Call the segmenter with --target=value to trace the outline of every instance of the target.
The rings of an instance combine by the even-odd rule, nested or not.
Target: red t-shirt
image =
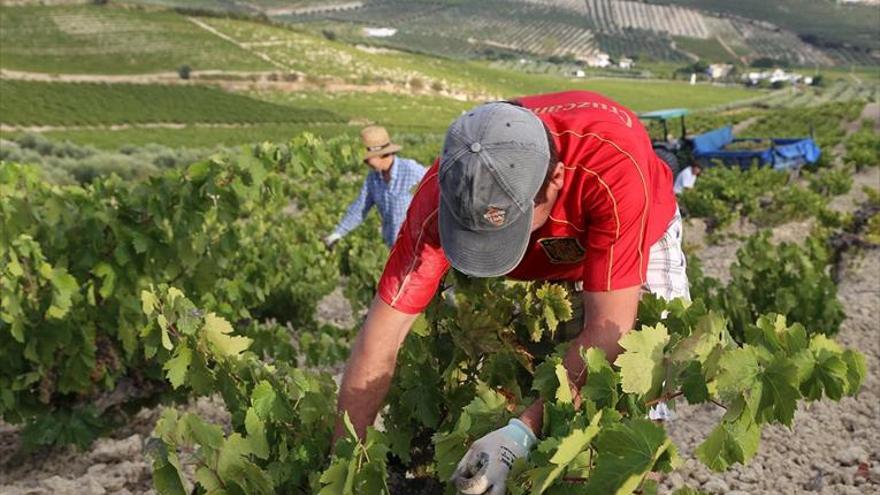
[[[607,291],[642,285],[645,281],[650,246],[662,237],[676,209],[670,169],[654,154],[649,137],[635,115],[628,109],[598,94],[584,91],[571,91],[521,98],[520,103],[537,114],[554,136],[558,157],[565,167],[564,184],[545,224],[530,235],[530,245],[520,263],[508,276],[524,280],[582,280],[586,291]],[[449,266],[440,243],[438,227],[439,185],[437,175],[439,164],[435,161],[417,189],[380,280],[378,294],[383,301],[402,312],[414,314],[420,312],[429,304]]]

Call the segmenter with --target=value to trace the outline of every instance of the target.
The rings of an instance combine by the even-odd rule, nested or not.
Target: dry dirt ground
[[[867,358],[868,374],[861,393],[855,398],[846,398],[839,403],[825,401],[803,404],[796,414],[792,429],[776,425],[765,429],[758,454],[747,466],[736,466],[724,473],[713,473],[695,459],[693,451],[717,423],[723,412],[715,406],[678,406],[676,419],[666,427],[686,460],[684,466],[663,481],[661,493],[667,493],[684,484],[711,494],[745,495],[750,494],[880,494],[880,359],[880,325],[877,318],[880,313],[880,249],[848,256],[838,295],[848,316],[836,338],[842,344],[862,351]],[[707,275],[723,279],[728,278],[727,268],[740,244],[737,240],[728,240],[716,245],[702,246],[699,223],[693,225],[691,243],[696,246]],[[857,175],[852,192],[835,200],[842,209],[851,209],[864,198],[861,186],[880,187],[879,171],[873,168]],[[811,221],[786,224],[774,229],[774,240],[797,242],[809,233]],[[738,225],[741,234],[750,229]]]
[[[670,493],[672,488],[686,484],[711,494],[756,495],[813,493],[822,494],[880,494],[880,328],[877,318],[880,313],[880,249],[849,256],[838,295],[849,315],[837,337],[842,344],[858,349],[867,356],[868,374],[861,395],[836,403],[824,401],[802,405],[791,428],[773,427],[765,428],[759,453],[747,466],[736,466],[724,473],[712,473],[693,458],[693,450],[717,421],[722,412],[713,407],[678,407],[676,420],[667,427],[685,459],[684,467],[662,480],[661,493]],[[47,495],[152,494],[149,463],[144,454],[144,445],[160,412],[159,407],[142,410],[131,424],[116,432],[112,437],[99,440],[86,453],[70,448],[59,448],[22,456],[18,451],[19,442],[16,428],[0,422],[0,495]],[[729,240],[716,245],[706,245],[698,221],[689,226],[688,243],[695,247],[708,275],[723,278],[739,244],[738,240]],[[853,193],[835,200],[842,209],[850,209],[861,197],[861,185],[880,186],[880,171],[875,168],[857,175]],[[193,411],[216,422],[228,424],[228,416],[219,400],[200,399],[180,408]],[[809,222],[783,225],[774,230],[774,239],[798,242],[809,230]],[[336,293],[326,300],[321,315],[325,321],[342,320],[346,306],[340,293]],[[750,229],[740,226],[739,233],[747,233]]]

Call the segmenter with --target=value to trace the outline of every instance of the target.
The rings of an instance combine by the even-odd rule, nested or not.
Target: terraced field
[[[112,6],[75,5],[71,6],[3,6],[0,18],[0,50],[3,68],[47,73],[130,74],[177,70],[182,65],[186,64],[197,70],[223,69],[228,70],[260,70],[273,69],[271,65],[240,48],[196,27],[183,16],[169,11],[150,11]]]

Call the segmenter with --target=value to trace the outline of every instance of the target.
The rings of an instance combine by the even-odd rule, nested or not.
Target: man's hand
[[[328,250],[332,249],[335,244],[342,237],[336,233],[331,233],[322,239],[325,246]]]
[[[531,429],[518,419],[511,419],[508,425],[489,433],[475,442],[459,463],[452,477],[453,482],[460,493],[468,495],[504,495],[506,486],[507,476],[514,461],[519,458],[527,456],[531,448],[537,443],[537,439]]]

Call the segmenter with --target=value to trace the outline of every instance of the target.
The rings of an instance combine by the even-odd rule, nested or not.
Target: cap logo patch
[[[503,226],[506,214],[505,210],[492,206],[491,205],[483,216],[488,222],[497,227]]]

